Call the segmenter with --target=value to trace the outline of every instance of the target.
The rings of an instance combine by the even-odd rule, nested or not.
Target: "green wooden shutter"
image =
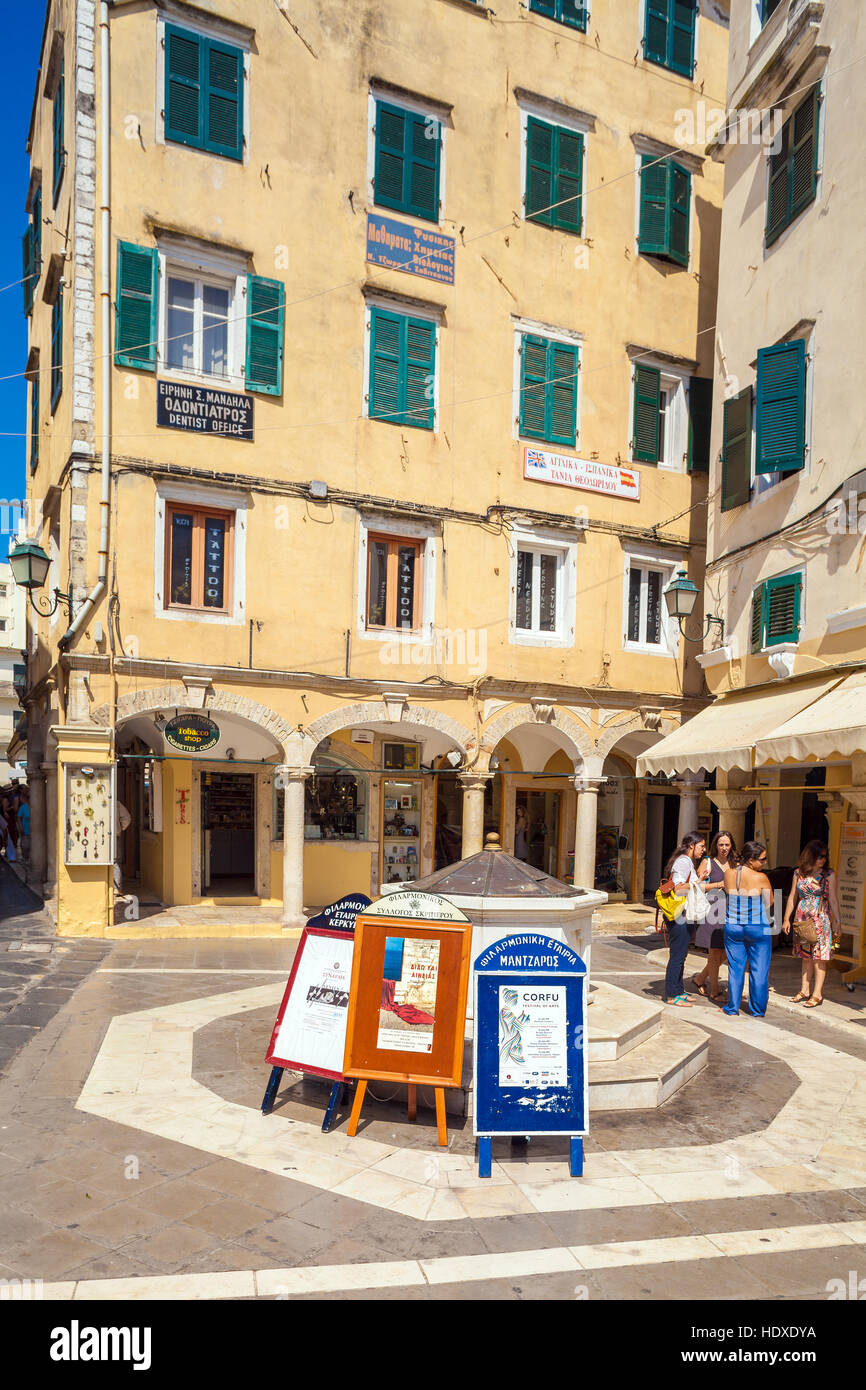
[[[202,40],[206,85],[204,96],[204,110],[206,125],[205,146],[209,151],[236,159],[243,159],[243,105],[244,59],[242,50],[212,39]]]
[[[692,377],[689,384],[689,423],[688,466],[689,472],[709,472],[713,379]]]
[[[644,54],[647,59],[658,64],[666,65],[668,52],[669,0],[646,0],[646,12],[644,46]]]
[[[34,291],[33,258],[33,247],[32,228],[29,224],[22,238],[22,286],[25,315],[29,315],[32,310]]]
[[[533,335],[523,335],[521,346],[521,376],[519,433],[530,437],[545,439],[547,385],[547,340]]]
[[[585,32],[587,25],[587,5],[586,0],[559,0],[559,17],[563,23]]]
[[[766,596],[766,612],[765,639],[767,647],[788,642],[797,642],[799,638],[802,582],[802,573],[768,579],[765,584]]]
[[[790,119],[783,125],[780,135],[780,146],[779,151],[770,155],[765,242],[770,245],[788,224],[789,219],[788,206],[789,170],[792,123]]]
[[[408,113],[379,100],[376,105],[376,145],[374,191],[374,199],[377,204],[401,210],[404,203],[404,170],[407,162],[405,152]]]
[[[671,69],[691,78],[694,68],[694,50],[696,15],[696,0],[669,0],[671,19],[669,31],[669,41],[668,64]]]
[[[550,18],[556,18],[556,0],[530,0],[529,7],[530,11],[537,13]]]
[[[810,93],[794,113],[792,135],[790,216],[793,221],[816,197],[817,183],[818,127],[820,100],[817,87],[813,87]]]
[[[31,411],[30,430],[31,434],[30,453],[30,470],[32,474],[37,468],[39,456],[39,421],[40,409],[39,404],[40,382],[38,364],[31,380]]]
[[[115,365],[153,371],[156,367],[157,304],[158,264],[156,248],[147,248],[124,242],[118,242],[115,296]]]
[[[61,60],[60,74],[54,98],[52,115],[53,137],[53,202],[56,206],[66,161],[66,154],[64,146],[65,64],[65,60]]]
[[[765,585],[761,584],[753,590],[750,624],[750,648],[753,653],[762,650],[765,624],[764,616],[766,593]]]
[[[203,84],[202,77],[203,41],[197,34],[166,24],[165,29],[165,89],[164,126],[166,139],[200,148],[204,145],[205,132],[203,114]]]
[[[582,198],[583,135],[558,126],[555,131],[555,144],[556,148],[553,221],[556,226],[579,233],[582,226]]]
[[[660,395],[660,370],[636,363],[634,381],[634,415],[632,456],[634,460],[653,463],[658,463]]]
[[[575,446],[576,434],[579,352],[577,346],[550,342],[548,353],[548,386],[547,439],[552,442]]]
[[[669,221],[668,254],[671,259],[684,266],[688,266],[689,254],[689,224],[691,193],[691,180],[689,172],[679,164],[671,163],[669,167],[669,188],[668,203]]]
[[[405,361],[402,350],[403,344],[402,317],[374,306],[371,311],[371,328],[369,417],[399,423],[405,398]]]
[[[429,320],[409,318],[402,323],[405,340],[405,404],[403,408],[403,423],[409,426],[431,430],[434,426],[435,342],[436,338],[436,325]]]
[[[439,212],[439,179],[441,132],[440,123],[434,118],[407,112],[407,128],[410,144],[405,210],[423,219],[438,222]]]
[[[63,289],[61,285],[58,290],[57,297],[52,308],[51,341],[51,409],[52,415],[62,393],[62,360],[63,338]]]
[[[763,473],[796,471],[804,466],[806,369],[804,340],[799,340],[759,350],[757,370],[756,451],[756,473]]]
[[[554,154],[554,127],[530,115],[527,120],[527,160],[526,217],[552,226],[552,205],[555,201],[553,168]]]
[[[245,382],[247,390],[273,395],[282,394],[283,370],[284,314],[285,287],[283,282],[248,274],[247,283],[247,320]]]
[[[644,154],[641,158],[639,250],[642,254],[666,255],[668,251],[668,229],[669,225],[668,208],[669,182],[667,161],[658,161],[655,156]]]
[[[752,409],[753,395],[752,387],[748,386],[736,396],[724,402],[721,501],[721,510],[730,510],[748,502],[751,494]]]

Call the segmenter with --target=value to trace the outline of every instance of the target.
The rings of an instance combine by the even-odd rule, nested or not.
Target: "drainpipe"
[[[100,64],[102,115],[100,150],[101,214],[101,341],[102,345],[101,438],[101,484],[99,562],[97,582],[59,642],[60,650],[66,649],[79,633],[107,589],[108,549],[110,497],[111,356],[110,351],[110,127],[109,28],[107,0],[100,0]]]

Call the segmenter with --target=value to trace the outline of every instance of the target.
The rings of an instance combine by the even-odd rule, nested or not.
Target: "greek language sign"
[[[367,220],[367,262],[449,284],[454,283],[455,239],[423,224],[406,224],[380,214],[370,213]]]
[[[640,473],[636,468],[616,466],[532,448],[525,448],[524,475],[527,480],[551,483],[583,490],[588,490],[636,501],[640,500]]]
[[[157,380],[157,425],[187,431],[227,436],[252,441],[254,436],[254,398],[248,394],[177,382]]]
[[[866,824],[858,822],[847,822],[842,824],[837,865],[837,883],[841,925],[854,933],[855,941],[864,923],[864,898],[866,894]]]
[[[205,717],[189,714],[174,718],[166,724],[163,733],[165,740],[171,747],[183,752],[202,752],[211,749],[219,742],[220,730],[217,724]]]
[[[303,933],[267,1051],[266,1061],[273,1066],[286,1067],[324,1076],[334,1080],[341,1079],[345,1042],[354,942],[352,934],[308,927]]]

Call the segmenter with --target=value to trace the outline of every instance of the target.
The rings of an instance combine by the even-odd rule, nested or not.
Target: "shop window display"
[[[369,801],[368,777],[354,768],[341,765],[333,760],[314,760],[314,772],[305,785],[305,840],[362,840],[366,838],[367,812]],[[280,791],[275,791],[275,838],[283,839],[284,798]]]

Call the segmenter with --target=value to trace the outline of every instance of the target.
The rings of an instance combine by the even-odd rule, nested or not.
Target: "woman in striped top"
[[[767,857],[766,847],[758,841],[749,841],[741,848],[739,865],[725,869],[725,887],[727,894],[727,910],[724,934],[725,949],[728,961],[728,1002],[722,1012],[736,1016],[740,1010],[747,963],[749,971],[749,1012],[756,1017],[763,1017],[766,1011],[769,989],[769,973],[772,951],[772,931],[769,914],[773,896],[770,882],[765,872]]]

